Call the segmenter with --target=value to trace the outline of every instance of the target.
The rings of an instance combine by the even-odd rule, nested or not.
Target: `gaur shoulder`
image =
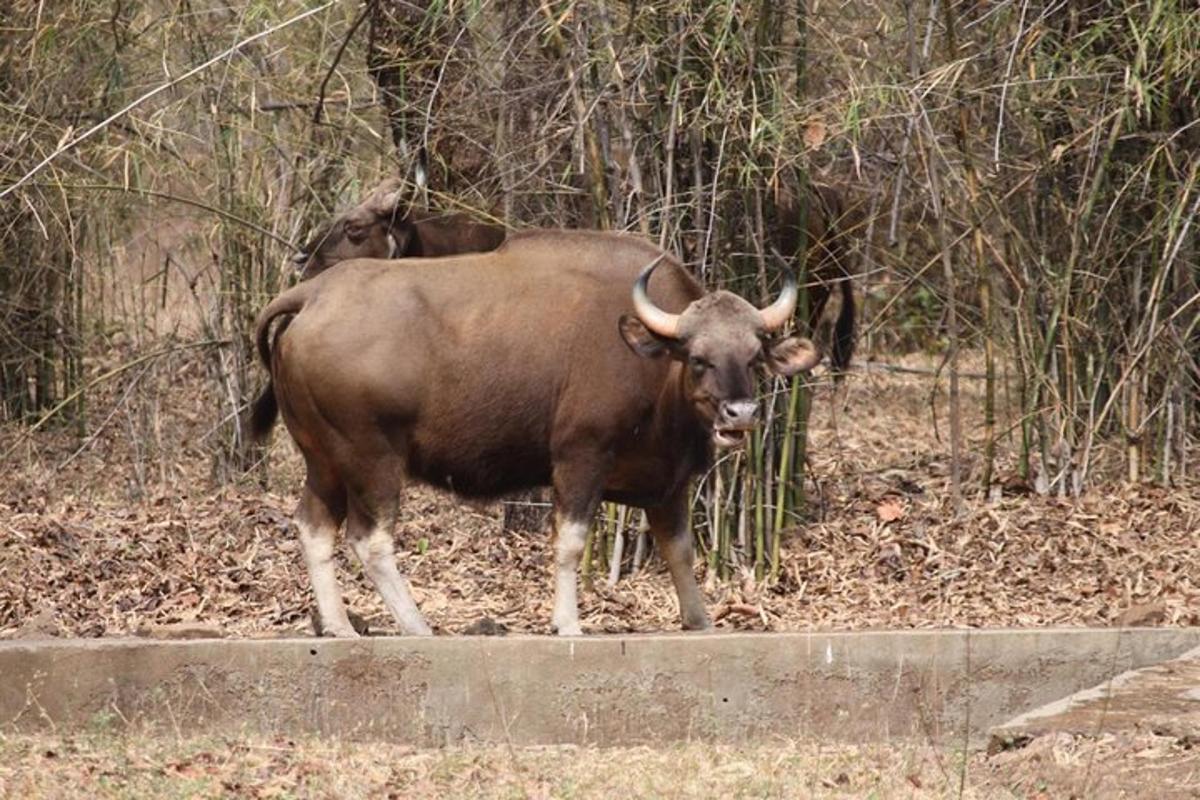
[[[528,252],[544,250],[559,256],[589,252],[602,252],[615,259],[634,258],[643,260],[648,263],[665,252],[658,244],[641,234],[632,232],[564,229],[529,229],[510,233],[507,239],[497,252],[523,251]],[[675,267],[684,273],[688,273],[674,252],[666,251],[665,263]]]
[[[656,244],[640,233],[621,231],[607,231],[580,229],[526,229],[510,231],[505,244],[509,246],[533,243],[560,244],[583,243],[603,243],[610,247],[615,240],[621,244],[642,249],[648,253],[655,255],[663,251]]]

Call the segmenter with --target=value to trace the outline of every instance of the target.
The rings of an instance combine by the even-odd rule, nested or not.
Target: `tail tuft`
[[[276,298],[260,313],[256,326],[255,339],[260,360],[268,373],[272,375],[272,353],[280,337],[291,321],[292,316],[285,316],[276,329],[272,338],[271,323],[275,318],[296,313],[302,308],[310,290],[310,284],[300,284]],[[279,409],[274,384],[273,377],[269,377],[266,386],[254,402],[247,423],[244,427],[250,442],[261,443],[267,438],[278,416]]]
[[[249,440],[256,444],[261,444],[267,439],[278,416],[278,404],[274,390],[273,381],[269,380],[266,386],[254,402],[251,409],[248,428]]]
[[[848,276],[840,281],[842,296],[841,308],[834,327],[831,357],[831,363],[835,372],[835,380],[840,381],[849,367],[856,343],[856,309],[851,280]]]

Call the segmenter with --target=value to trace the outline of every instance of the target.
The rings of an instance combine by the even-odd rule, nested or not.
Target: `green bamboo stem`
[[[775,507],[774,530],[775,534],[772,539],[769,572],[769,578],[772,583],[777,579],[781,546],[782,532],[788,507],[788,485],[792,472],[793,454],[796,444],[796,437],[791,434],[796,427],[798,416],[801,410],[804,387],[802,381],[793,381],[790,393],[783,436],[776,485],[777,502]]]

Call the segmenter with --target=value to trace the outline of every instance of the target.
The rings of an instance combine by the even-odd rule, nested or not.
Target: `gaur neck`
[[[673,361],[668,368],[668,376],[655,407],[655,413],[651,428],[653,432],[656,448],[665,448],[658,452],[672,452],[681,471],[676,476],[677,482],[686,482],[691,476],[707,467],[712,462],[712,446],[709,425],[697,415],[687,393],[684,376],[685,365]]]

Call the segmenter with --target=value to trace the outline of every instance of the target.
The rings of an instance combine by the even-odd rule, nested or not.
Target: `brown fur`
[[[453,213],[438,214],[416,210],[399,211],[402,183],[396,179],[387,179],[370,192],[357,206],[340,215],[314,235],[294,259],[302,282],[345,260],[434,257],[495,250],[503,243],[507,232],[503,227],[481,222],[465,214]],[[277,417],[278,409],[273,385],[269,382],[252,404],[247,424],[252,432],[269,430]],[[263,363],[267,363],[268,341],[260,338],[257,344]],[[259,331],[260,336],[266,336],[266,331]]]
[[[438,213],[402,208],[402,182],[390,177],[379,184],[356,206],[340,215],[311,238],[296,258],[302,281],[311,278],[340,262],[357,258],[435,257],[494,250],[505,240],[506,230],[501,226],[482,222],[468,215],[454,212]],[[846,238],[849,217],[840,191],[825,185],[809,184],[806,213],[806,277],[808,284],[808,333],[816,333],[832,292],[839,291],[842,300],[831,342],[831,365],[840,374],[849,366],[855,345],[856,310]],[[768,244],[785,257],[792,258],[800,246],[801,203],[792,179],[782,181],[774,202],[775,218],[768,231]]]
[[[684,338],[666,341],[647,332],[631,314],[631,289],[642,268],[663,253],[643,239],[615,233],[542,231],[516,235],[494,252],[406,262],[403,270],[386,261],[347,261],[284,293],[261,312],[256,333],[260,351],[272,374],[278,405],[309,469],[302,514],[338,524],[349,514],[359,531],[390,523],[404,478],[416,479],[469,496],[489,496],[541,485],[553,486],[556,513],[569,520],[588,520],[602,497],[655,510],[656,536],[671,539],[686,532],[686,492],[689,479],[708,463],[719,409],[731,399],[743,405],[753,400],[752,367],[764,359],[785,375],[813,364],[811,344],[797,339],[769,342],[752,305],[724,291],[706,297],[698,284],[675,260],[668,257],[649,283],[652,302],[687,321]],[[294,314],[290,324],[270,348],[272,320]],[[708,623],[690,602],[687,625]]]
[[[832,187],[810,184],[806,213],[806,278],[808,289],[808,330],[811,336],[816,334],[829,298],[834,290],[840,291],[842,302],[838,317],[834,325],[830,356],[831,366],[840,374],[850,365],[855,343],[856,311],[846,239],[849,219],[840,193]],[[776,221],[768,232],[769,243],[784,257],[792,258],[800,246],[801,202],[794,191],[782,190],[775,200]]]

